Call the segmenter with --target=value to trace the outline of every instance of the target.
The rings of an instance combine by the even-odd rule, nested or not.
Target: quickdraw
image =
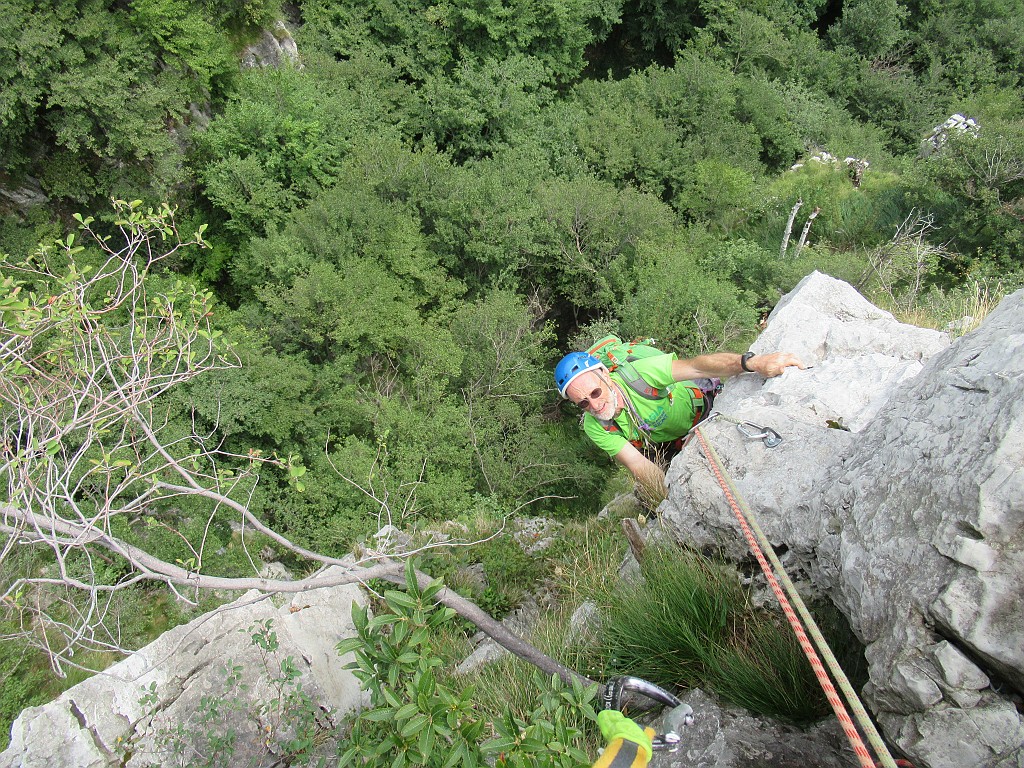
[[[737,424],[737,429],[746,437],[753,439],[762,439],[766,448],[774,448],[781,444],[783,438],[774,429],[757,425],[751,422],[744,422]]]

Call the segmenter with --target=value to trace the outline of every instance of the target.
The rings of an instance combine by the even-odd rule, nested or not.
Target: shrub
[[[366,608],[353,604],[352,615],[358,636],[338,643],[338,653],[354,652],[356,660],[349,666],[370,694],[372,707],[357,714],[340,758],[340,765],[403,767],[407,765],[472,767],[491,764],[487,756],[497,756],[496,765],[504,767],[535,766],[574,768],[591,760],[580,747],[581,731],[571,721],[579,713],[590,719],[597,719],[591,703],[596,694],[596,685],[585,689],[579,682],[565,688],[554,675],[549,682],[534,676],[541,698],[528,721],[509,712],[492,726],[496,737],[481,744],[488,724],[475,713],[473,686],[453,690],[438,682],[438,669],[443,663],[431,646],[431,636],[455,615],[451,609],[435,607],[431,599],[444,587],[437,580],[422,590],[417,583],[413,563],[407,562],[405,592],[389,590],[384,593],[385,610],[371,619]]]

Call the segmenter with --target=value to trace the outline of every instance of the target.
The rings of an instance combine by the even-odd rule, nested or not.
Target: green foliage
[[[545,84],[549,78],[549,72],[540,59],[517,54],[500,60],[488,58],[481,62],[464,62],[451,74],[429,75],[420,92],[420,104],[411,117],[409,127],[436,145],[444,148],[458,161],[487,156],[494,151],[513,143],[538,119],[542,109],[551,101],[552,94]]]
[[[59,0],[43,5],[14,0],[0,20],[0,245],[19,262],[41,241],[64,243],[47,256],[55,270],[97,268],[99,255],[61,237],[64,201],[118,194],[180,201],[188,219],[213,219],[212,248],[172,254],[144,282],[159,307],[208,312],[242,363],[172,390],[156,400],[173,440],[209,432],[231,453],[212,476],[247,495],[254,512],[299,543],[339,555],[389,521],[411,528],[460,516],[498,520],[525,505],[566,519],[598,506],[610,473],[588,453],[575,422],[552,406],[549,365],[573,338],[601,325],[626,335],[652,335],[684,354],[745,342],[764,313],[813,268],[854,282],[895,308],[946,324],[994,301],[1021,265],[1021,73],[1024,14],[1018,0],[849,0],[839,21],[824,31],[823,0],[543,0],[459,0],[429,7],[411,0],[309,0],[292,7],[303,68],[238,71],[236,51],[282,13],[277,1]],[[185,545],[208,518],[196,504],[185,502],[152,510],[152,524],[112,528],[171,559],[224,573],[242,572],[246,546],[215,516],[202,558]],[[107,480],[133,495],[132,451],[107,449],[105,439],[81,453],[81,505],[101,505]],[[481,555],[513,584],[479,597],[497,609],[508,608],[533,572],[497,543]],[[915,249],[888,249],[896,228],[914,211],[935,217],[921,248],[949,247],[918,270]],[[978,119],[979,137],[954,137],[938,152],[918,158],[921,137],[955,111]],[[14,284],[4,284],[3,328],[16,332],[43,280]],[[822,150],[871,162],[858,187],[844,167],[793,162]],[[73,435],[40,446],[40,460],[62,459],[82,443]],[[41,352],[60,358],[66,339],[57,331],[40,339]],[[800,200],[788,254],[778,256],[786,219]],[[53,202],[26,214],[23,193],[39,189]],[[127,310],[108,313],[103,328],[130,328]],[[722,658],[738,679],[750,677],[746,660]],[[263,461],[276,466],[254,490],[250,474]],[[103,565],[96,575],[107,584],[124,575],[122,567]],[[179,362],[166,346],[155,360],[164,372]],[[820,207],[804,246],[795,245],[811,212]],[[111,220],[92,224],[98,235],[118,234]],[[88,297],[100,307],[104,285]]]
[[[635,286],[635,269],[639,244],[648,238],[658,238],[671,230],[671,212],[656,199],[628,188],[618,191],[610,184],[584,176],[574,181],[555,180],[538,190],[537,197],[548,225],[550,270],[553,278],[549,285],[555,294],[568,300],[575,307],[591,310],[614,305],[630,294]]]
[[[44,6],[19,0],[9,4],[0,22],[0,86],[0,163],[8,170],[38,177],[49,194],[84,202],[96,194],[122,194],[150,188],[163,196],[181,179],[179,151],[167,127],[184,121],[190,102],[204,102],[229,85],[233,71],[226,34],[215,27],[200,6],[171,0],[139,0],[132,8],[111,6],[102,0],[64,0]],[[51,153],[58,163],[50,168]]]
[[[648,550],[641,565],[642,583],[621,585],[611,594],[609,619],[603,635],[612,668],[669,687],[699,687],[713,690],[727,700],[756,712],[803,723],[822,717],[829,709],[810,667],[788,626],[777,617],[751,607],[733,572],[695,554],[665,548]]]
[[[642,249],[642,258],[638,273],[638,288],[620,307],[621,330],[627,338],[651,335],[668,349],[677,350],[685,356],[714,351],[737,341],[755,324],[754,310],[728,278],[732,270],[729,245],[694,229],[689,238],[648,245]]]
[[[209,19],[204,17],[194,4],[179,0],[131,0],[131,20],[144,35],[151,36],[168,62],[178,67],[184,76],[194,72],[204,90],[211,91],[218,78],[227,78],[232,70],[231,49],[228,41]]]
[[[356,106],[357,95],[343,84],[337,85],[317,74],[290,67],[275,69],[250,69],[242,76],[241,89],[204,131],[197,132],[193,164],[210,200],[228,215],[227,227],[240,234],[257,236],[272,233],[286,220],[293,207],[316,196],[321,189],[332,186],[341,175],[341,164],[355,137],[367,128]]]
[[[850,46],[861,56],[873,60],[885,56],[905,39],[906,33],[903,25],[909,15],[907,9],[895,0],[854,0],[844,4],[841,20],[830,28],[830,35],[837,44]]]
[[[395,3],[309,0],[303,4],[303,15],[311,29],[305,38],[318,49],[346,58],[358,52],[391,62],[400,76],[419,83],[470,62],[501,61],[523,56],[535,59],[548,74],[546,80],[552,84],[573,79],[583,68],[583,51],[594,39],[590,28],[604,28],[617,12],[612,3],[595,0],[546,1],[533,3],[460,0],[425,10],[421,5],[410,0]]]
[[[743,8],[730,8],[726,13],[722,13],[710,21],[701,41],[704,45],[708,45],[706,35],[713,32],[716,42],[716,57],[727,63],[733,72],[751,75],[762,73],[774,76],[784,74],[788,63],[788,42],[779,25],[760,13]]]
[[[977,136],[966,134],[950,136],[941,149],[931,154],[913,170],[917,179],[911,191],[914,201],[926,210],[933,212],[956,249],[969,257],[980,250],[997,252],[1019,264],[1024,258],[1024,227],[1021,216],[1024,205],[1024,122],[1019,115],[1015,120],[981,118],[982,127]]]
[[[986,2],[921,0],[907,3],[915,29],[911,36],[913,58],[917,69],[945,87],[953,87],[959,94],[966,94],[989,85],[1012,87],[1020,85],[1021,64],[1024,60],[1024,20],[1018,0],[990,0]]]
[[[370,695],[372,708],[357,714],[342,750],[339,765],[390,766],[484,766],[489,755],[497,756],[500,766],[546,766],[566,768],[589,762],[589,756],[580,749],[580,730],[572,724],[578,712],[593,720],[597,718],[592,706],[597,686],[585,689],[578,682],[567,688],[554,675],[550,681],[535,679],[541,698],[529,721],[508,714],[493,724],[495,737],[482,743],[487,723],[476,716],[473,700],[475,692],[471,686],[455,691],[437,681],[441,662],[431,646],[431,636],[455,615],[451,609],[436,607],[431,603],[443,586],[439,581],[422,587],[417,582],[412,561],[406,567],[406,591],[386,590],[383,609],[370,619],[366,608],[353,604],[352,619],[358,635],[337,645],[339,653],[354,653],[354,660],[349,666]]]
[[[737,115],[739,79],[724,66],[692,52],[681,57],[672,70],[653,68],[632,75],[621,81],[587,81],[574,91],[575,108],[583,112],[565,125],[570,139],[595,174],[619,186],[632,185],[672,203],[678,209],[686,210],[688,200],[680,194],[694,161],[713,159],[751,173],[759,171],[761,145],[755,129]],[[704,130],[707,125],[715,125],[715,131]]]
[[[707,22],[703,4],[695,0],[674,1],[670,0],[627,0],[622,3],[621,23],[612,33],[608,41],[609,47],[614,46],[620,50],[619,56],[609,57],[618,66],[625,65],[639,69],[651,63],[671,64],[671,58],[697,30]]]
[[[837,160],[825,162],[809,159],[799,168],[781,175],[765,188],[764,195],[754,215],[738,229],[736,233],[761,243],[766,247],[779,249],[788,217],[795,203],[802,201],[791,235],[791,248],[797,244],[804,224],[812,211],[819,209],[809,234],[809,242],[824,242],[837,249],[844,250],[862,246],[872,246],[889,239],[909,212],[900,176],[869,165],[859,186],[854,185],[850,169]]]

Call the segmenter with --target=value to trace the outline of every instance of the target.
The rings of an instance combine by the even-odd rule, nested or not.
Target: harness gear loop
[[[606,684],[603,699],[604,709],[622,709],[624,702],[624,694],[629,691],[641,694],[650,699],[672,708],[664,718],[666,727],[664,733],[656,735],[652,738],[652,747],[654,751],[665,750],[672,752],[678,749],[681,739],[681,729],[692,724],[694,720],[692,708],[673,694],[655,684],[640,678],[631,676],[621,676],[609,680]]]
[[[827,673],[801,622],[802,618],[855,715],[884,768],[896,768],[897,766],[857,695],[783,567],[767,538],[726,472],[717,453],[704,434],[704,423],[695,430],[703,451],[737,519],[752,552],[758,561],[820,684],[863,768],[875,768],[875,764]],[[785,586],[785,593],[780,585],[780,580]]]

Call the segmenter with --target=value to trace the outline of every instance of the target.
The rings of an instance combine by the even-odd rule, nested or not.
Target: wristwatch
[[[741,355],[740,360],[742,370],[746,372],[754,372],[752,368],[748,367],[748,361],[755,356],[755,353],[749,351]]]

